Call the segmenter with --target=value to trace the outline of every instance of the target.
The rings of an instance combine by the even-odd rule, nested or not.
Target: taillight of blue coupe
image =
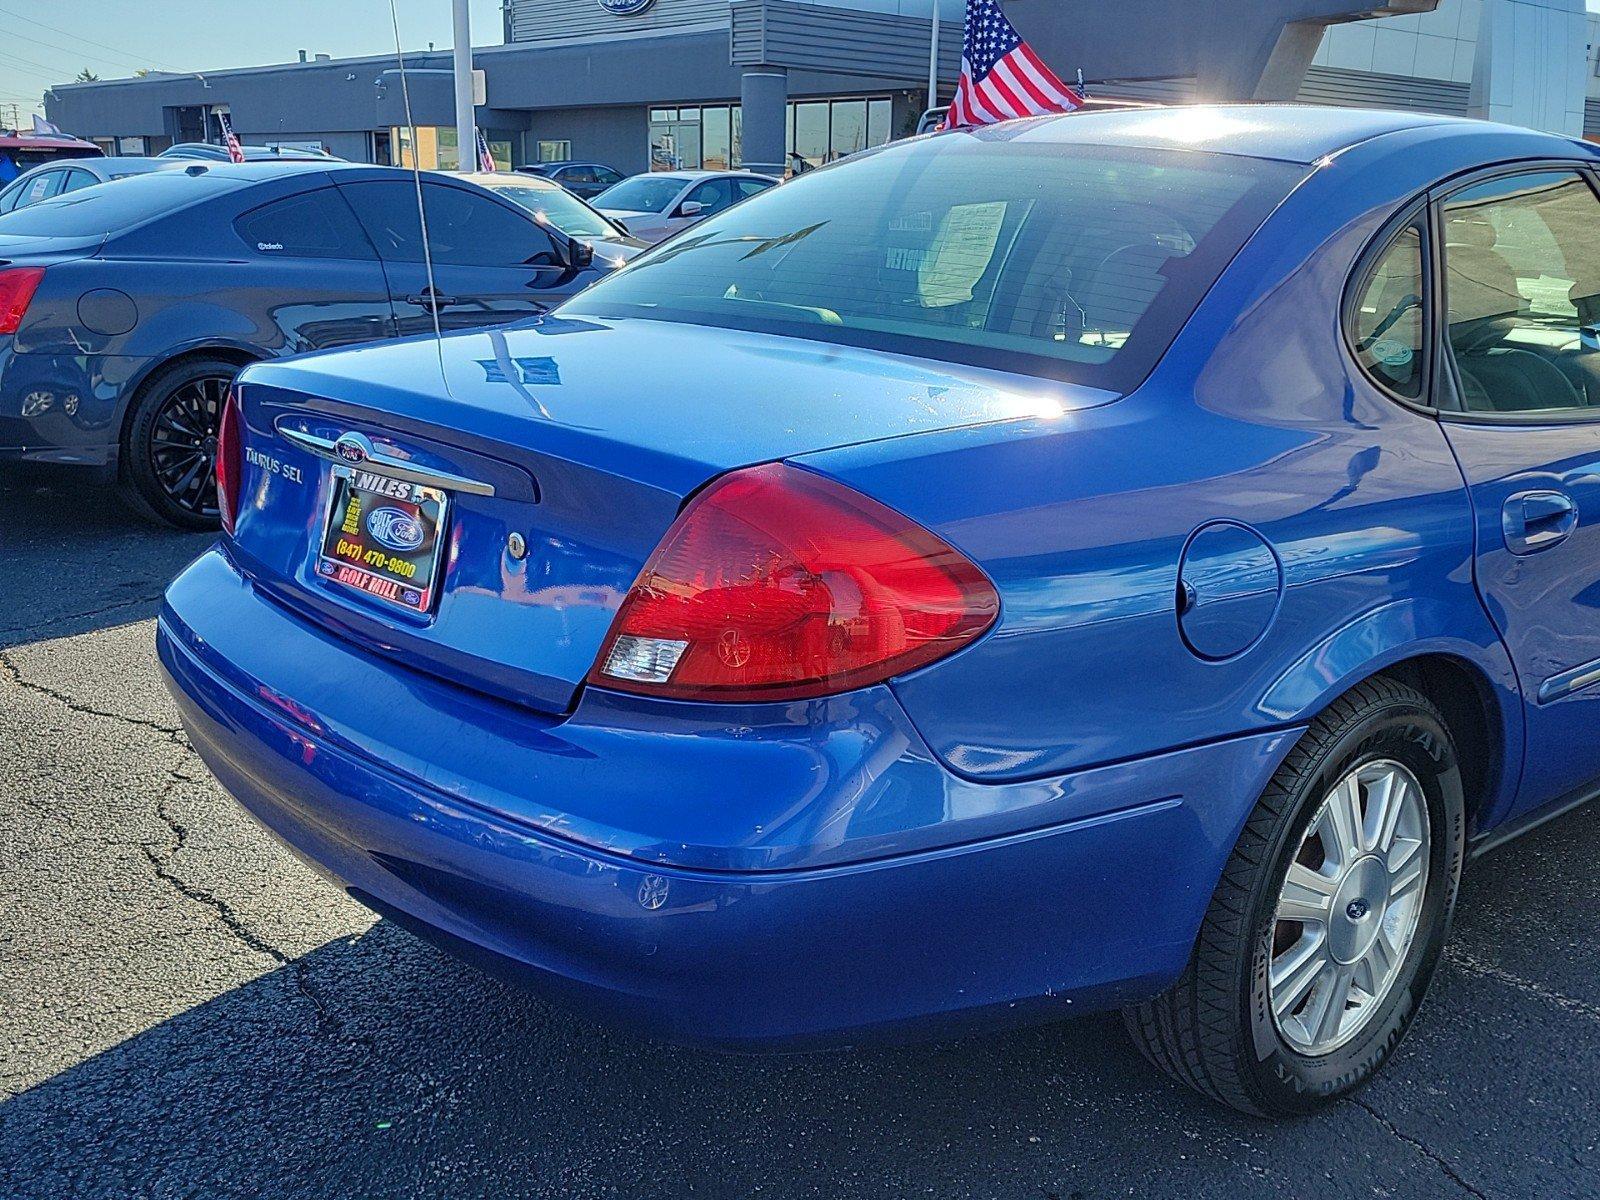
[[[1410,113],[1254,106],[1097,112],[932,135],[854,156],[720,212],[531,322],[301,356],[245,369],[226,404],[215,448],[223,539],[172,583],[159,623],[159,654],[195,748],[244,809],[365,904],[404,927],[598,1015],[662,1036],[752,1049],[854,1042],[1123,1009],[1133,1039],[1156,1064],[1215,1099],[1260,1115],[1305,1112],[1363,1085],[1413,1023],[1445,940],[1459,879],[1472,853],[1592,795],[1600,778],[1600,634],[1591,599],[1600,559],[1600,212],[1594,147],[1524,130]]]

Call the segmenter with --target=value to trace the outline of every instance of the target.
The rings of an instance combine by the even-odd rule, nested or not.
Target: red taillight
[[[219,428],[215,466],[219,515],[223,530],[231,536],[234,531],[243,466],[242,421],[241,405],[237,390],[230,388],[224,406]]]
[[[45,271],[42,267],[24,267],[0,270],[0,335],[11,335],[17,332]]]
[[[681,514],[627,595],[589,679],[596,685],[675,698],[729,701],[781,700],[821,696],[871,684],[928,664],[970,642],[990,626],[998,612],[998,595],[977,566],[929,531],[861,494],[805,470],[774,464],[734,472],[712,485]]]

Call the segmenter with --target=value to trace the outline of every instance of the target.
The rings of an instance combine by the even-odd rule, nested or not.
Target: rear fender
[[[1508,653],[1474,594],[1470,600],[1454,603],[1419,597],[1401,598],[1364,613],[1321,639],[1291,664],[1270,684],[1259,706],[1265,720],[1293,724],[1308,722],[1359,681],[1407,661],[1430,655],[1445,655],[1470,665],[1487,684],[1495,702],[1489,723],[1501,750],[1501,768],[1491,776],[1490,792],[1478,808],[1477,829],[1487,830],[1503,819],[1515,800],[1521,777],[1525,729],[1523,700]]]

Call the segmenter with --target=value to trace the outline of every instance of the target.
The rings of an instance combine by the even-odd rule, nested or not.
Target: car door
[[[1435,198],[1433,222],[1442,270],[1442,378],[1450,393],[1441,402],[1443,425],[1470,490],[1477,527],[1476,574],[1480,591],[1514,661],[1528,716],[1520,807],[1526,809],[1590,786],[1600,775],[1600,407],[1600,199],[1587,172],[1573,165],[1492,173]]]
[[[542,312],[593,280],[593,272],[571,272],[549,232],[520,207],[502,202],[481,189],[429,181],[422,185],[433,281],[430,287],[413,182],[396,179],[339,184],[375,245],[386,272],[397,330],[401,336],[433,331],[435,312],[441,329],[474,328],[523,319]]]
[[[691,226],[706,218],[731,206],[735,199],[731,181],[725,178],[717,178],[703,181],[693,187],[670,209],[665,225],[669,235]],[[699,205],[699,211],[688,211],[692,205]]]
[[[247,210],[235,218],[232,225],[250,259],[238,306],[258,311],[258,325],[276,329],[274,350],[289,354],[392,337],[394,322],[385,273],[370,242],[336,187],[330,186],[278,197]]]

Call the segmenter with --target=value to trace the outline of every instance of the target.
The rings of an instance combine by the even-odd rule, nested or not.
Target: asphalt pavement
[[[0,1195],[4,1200],[221,1198],[800,1197],[1145,1198],[1600,1197],[1600,807],[1576,812],[1477,862],[1466,881],[1451,948],[1412,1036],[1376,1084],[1321,1116],[1280,1126],[1243,1118],[1190,1095],[1144,1065],[1112,1016],[937,1045],[768,1058],[720,1056],[635,1040],[485,977],[369,914],[286,853],[236,811],[188,747],[154,667],[153,618],[164,583],[209,541],[144,526],[101,490],[0,481]]]

